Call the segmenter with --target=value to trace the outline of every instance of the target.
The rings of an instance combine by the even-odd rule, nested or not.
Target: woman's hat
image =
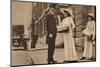
[[[60,10],[64,15],[64,11],[66,11],[70,14],[73,19],[74,17],[74,15],[72,13],[72,9],[70,8],[64,9],[66,8],[61,8]]]

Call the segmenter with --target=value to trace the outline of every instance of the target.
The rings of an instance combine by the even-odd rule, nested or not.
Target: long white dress
[[[83,57],[86,57],[88,59],[92,58],[93,54],[93,42],[88,40],[87,41],[87,37],[85,37],[85,41],[84,48]],[[95,37],[95,21],[89,21],[87,24],[86,28],[83,32],[85,35],[90,36],[92,33],[94,39]]]
[[[64,37],[64,51],[66,60],[69,61],[78,60],[77,55],[76,49],[75,46],[74,38],[72,36],[72,29],[75,28],[74,21],[73,23],[73,18],[71,17],[67,17],[63,19],[62,22],[62,26],[64,27],[68,27],[69,28],[69,32],[63,33]]]

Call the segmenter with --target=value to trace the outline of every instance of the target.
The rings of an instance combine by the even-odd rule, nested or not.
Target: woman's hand
[[[87,39],[88,40],[92,40],[92,35],[86,35]]]

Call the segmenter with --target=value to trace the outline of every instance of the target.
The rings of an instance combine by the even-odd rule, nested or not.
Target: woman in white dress
[[[81,60],[86,59],[90,59],[88,60],[93,59],[93,45],[95,45],[95,22],[94,15],[90,13],[88,15],[88,21],[86,27],[86,28],[87,29],[83,30],[83,34],[85,34],[85,40],[84,49],[83,56],[82,56]]]
[[[72,31],[75,27],[73,19],[74,17],[72,14],[72,10],[70,8],[66,9],[62,8],[60,9],[62,13],[63,13],[65,18],[62,20],[61,25],[63,27],[67,27],[68,31],[67,32],[63,32],[64,38],[64,49],[65,57],[65,61],[63,62],[74,62],[78,60],[77,56],[77,52],[76,51],[74,39],[72,33]]]

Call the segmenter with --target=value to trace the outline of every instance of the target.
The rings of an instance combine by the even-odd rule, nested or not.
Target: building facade
[[[44,38],[44,40],[45,42],[45,38],[44,37],[46,36],[46,28],[45,17],[37,24],[35,24],[35,21],[39,19],[38,18],[42,15],[44,10],[47,8],[48,4],[46,3],[37,3],[33,2],[35,3],[29,2],[21,2],[13,0],[12,3],[12,25],[14,26],[19,25],[23,25],[24,27],[24,35],[28,36],[29,38],[30,32],[29,28],[31,24],[33,24],[33,28],[31,29],[33,29],[31,35],[33,34],[36,35],[42,39],[42,42],[43,40],[42,38]],[[76,44],[78,46],[80,46],[84,44],[82,39],[83,35],[82,32],[85,27],[86,27],[87,21],[87,17],[88,13],[94,13],[92,14],[97,15],[95,14],[96,12],[96,8],[95,6],[87,5],[66,5],[66,7],[62,5],[61,7],[67,8],[70,7],[73,11],[74,18],[74,22],[76,26],[75,30],[74,30],[73,34],[75,38]],[[59,38],[60,33],[59,35],[58,33],[57,41],[60,41],[61,38],[62,40],[61,36]],[[32,36],[30,37],[34,39],[34,37]],[[33,20],[34,18],[34,22]]]

